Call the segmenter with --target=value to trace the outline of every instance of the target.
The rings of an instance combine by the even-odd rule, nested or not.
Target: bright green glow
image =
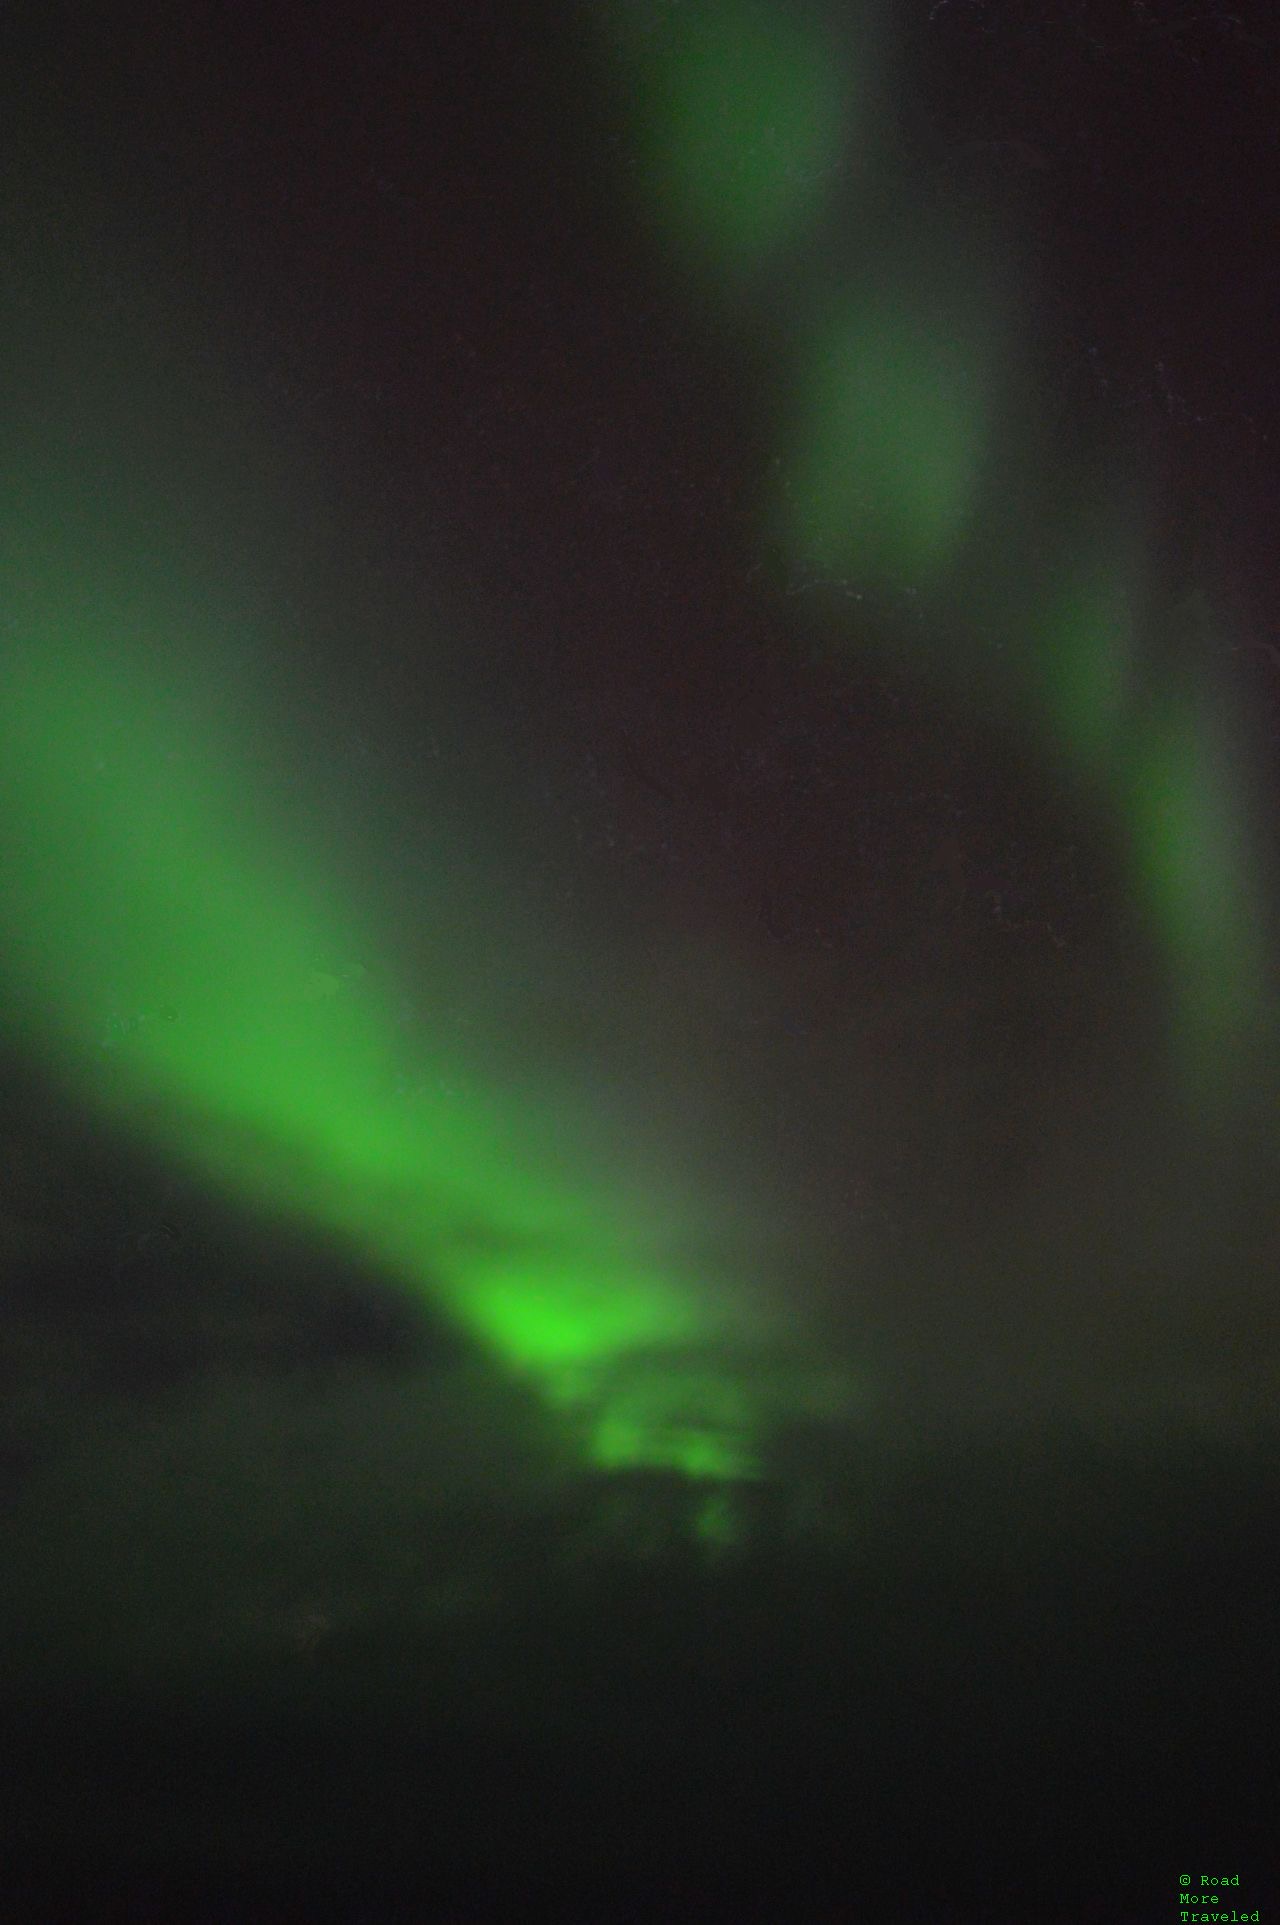
[[[244,691],[219,699],[192,659],[180,674],[171,649],[164,676],[142,651],[98,609],[92,622],[44,623],[0,673],[0,799],[8,830],[0,863],[5,1011],[17,1039],[42,1055],[84,1101],[256,1206],[321,1228],[421,1292],[511,1371],[532,1383],[598,1465],[664,1465],[701,1479],[743,1475],[755,1461],[750,1436],[767,1403],[746,1372],[716,1365],[727,1338],[758,1337],[764,1324],[744,1294],[727,1299],[654,1258],[652,1226],[633,1221],[585,1152],[564,1170],[571,1130],[480,1087],[444,1048],[419,1065],[412,1099],[396,1093],[405,1050],[394,1020],[395,996],[353,958],[357,945],[334,888],[282,801],[271,796],[246,753]],[[434,881],[442,941],[449,937],[450,887]]]
[[[678,1291],[668,1278],[644,1276],[622,1266],[603,1277],[599,1268],[581,1269],[565,1258],[518,1259],[507,1265],[476,1264],[468,1277],[469,1319],[509,1364],[534,1363],[563,1384],[566,1371],[609,1355],[623,1354],[650,1344],[688,1339],[707,1332],[707,1316],[695,1314],[692,1293]]]
[[[127,1111],[194,1112],[204,1160],[232,1168],[239,1142],[246,1181],[250,1164],[282,1204],[328,1187],[327,1219],[342,1228],[370,1190],[419,1183],[427,1144],[432,1188],[454,1211],[492,1202],[492,1181],[483,1172],[501,1153],[498,1117],[475,1092],[421,1099],[412,1113],[387,1100],[395,1031],[372,992],[317,997],[316,964],[351,952],[352,942],[306,854],[243,768],[233,740],[217,738],[217,718],[167,714],[118,642],[109,660],[47,632],[39,653],[13,657],[6,676],[2,742],[10,819],[23,825],[6,859],[7,958],[15,994],[64,1060],[90,1059],[97,1097]],[[505,1220],[530,1227],[565,1222],[563,1208],[512,1166],[504,1186]]]
[[[1138,882],[1173,960],[1183,1065],[1198,1088],[1239,1064],[1241,1051],[1257,1040],[1265,995],[1265,943],[1254,909],[1260,895],[1248,858],[1248,842],[1230,750],[1212,735],[1209,707],[1191,692],[1179,690],[1167,695],[1141,724],[1127,762],[1128,818]]]
[[[985,384],[977,354],[968,351],[946,315],[929,313],[922,301],[898,313],[879,301],[856,301],[815,333],[795,404],[776,515],[782,550],[791,568],[851,578],[869,585],[918,586],[953,559],[967,525],[985,450]]]
[[[709,1479],[726,1480],[754,1476],[760,1468],[753,1442],[760,1413],[756,1396],[741,1384],[704,1366],[681,1368],[657,1358],[648,1370],[631,1369],[610,1397],[596,1436],[597,1463],[613,1470],[658,1463]]]
[[[655,33],[648,19],[637,39],[643,177],[667,234],[697,267],[712,261],[722,274],[756,266],[796,239],[821,202],[824,182],[841,161],[850,109],[838,61],[815,27],[795,17],[795,9],[765,6],[757,0],[714,0],[679,10]]]

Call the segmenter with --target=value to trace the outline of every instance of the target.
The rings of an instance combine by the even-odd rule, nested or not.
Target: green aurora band
[[[546,1129],[525,1098],[503,1101],[472,1078],[455,1050],[435,1049],[405,1095],[393,996],[378,993],[377,974],[345,963],[371,933],[343,916],[334,880],[244,750],[245,691],[214,690],[215,655],[175,675],[176,651],[148,664],[101,611],[39,626],[7,659],[0,680],[0,757],[5,823],[2,942],[8,1028],[87,1106],[262,1213],[315,1227],[411,1289],[537,1394],[596,1468],[664,1467],[704,1479],[737,1479],[757,1473],[770,1411],[829,1399],[829,1379],[801,1359],[748,1289],[716,1289],[664,1255],[591,1158],[586,1127]],[[432,883],[442,925],[450,918],[447,876]],[[679,1225],[666,1225],[665,1249],[680,1245]],[[578,1145],[567,1175],[564,1145]]]

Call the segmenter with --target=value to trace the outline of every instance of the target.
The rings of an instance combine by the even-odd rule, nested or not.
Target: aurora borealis
[[[1106,1506],[1129,1475],[1139,1560],[1173,1555],[1181,1498],[1225,1451],[1270,1461],[1280,1357],[1273,1291],[1276,1027],[1274,434],[1266,214],[1226,188],[1227,161],[1266,172],[1252,15],[1095,21],[1096,9],[583,0],[573,7],[299,12],[223,21],[209,8],[73,37],[33,23],[8,105],[0,342],[13,377],[2,423],[0,680],[0,1272],[5,1690],[311,1707],[305,1715],[479,1732],[550,1779],[581,1729],[607,1750],[616,1689],[646,1730],[673,1678],[689,1729],[629,1766],[642,1805],[669,1750],[698,1785],[733,1781],[699,1716],[744,1756],[829,1755],[829,1828],[879,1646],[898,1653],[883,1729],[962,1671],[943,1600],[991,1579],[990,1637],[1017,1657],[1021,1600],[1096,1557],[1145,1598]],[[1255,1514],[1242,1499],[1223,1525],[1243,1557]]]
[[[180,650],[164,648],[167,702],[121,624],[107,654],[108,610],[53,616],[8,663],[5,689],[7,817],[22,830],[11,844],[4,891],[10,926],[10,1016],[95,1108],[251,1203],[343,1238],[481,1340],[503,1367],[532,1376],[552,1407],[598,1407],[588,1446],[602,1465],[675,1463],[696,1475],[739,1475],[754,1468],[748,1391],[721,1387],[707,1365],[681,1389],[683,1360],[690,1352],[750,1337],[757,1317],[745,1287],[718,1306],[711,1286],[647,1255],[644,1222],[632,1230],[590,1167],[583,1125],[568,1179],[558,1172],[528,1114],[468,1080],[467,1066],[428,1041],[405,1086],[393,1080],[398,1045],[393,1011],[363,964],[339,976],[315,965],[371,950],[374,931],[346,922],[313,852],[289,836],[233,745],[248,696],[198,699],[178,681]],[[447,922],[452,879],[432,878],[430,914]]]
[[[553,1171],[535,1117],[558,1099],[484,1077],[425,1011],[415,1059],[406,1062],[393,1011],[410,986],[391,931],[407,922],[403,903],[349,904],[315,804],[285,771],[302,751],[256,715],[252,653],[279,647],[269,621],[231,646],[193,573],[184,593],[180,530],[144,564],[140,528],[88,508],[86,562],[53,532],[41,567],[25,570],[6,682],[6,780],[14,840],[5,895],[11,1013],[86,1102],[256,1205],[297,1217],[348,1242],[477,1337],[503,1366],[534,1376],[553,1408],[598,1403],[634,1351],[652,1382],[655,1356],[700,1354],[752,1345],[800,1313],[765,1303],[744,1277],[716,1284],[662,1251],[701,1235],[659,1194],[620,1194],[589,1149],[590,1116],[574,1118]],[[973,251],[964,285],[962,234],[917,215],[910,157],[886,139],[860,147],[853,202],[871,195],[894,238],[867,237],[826,320],[816,290],[824,240],[805,227],[800,205],[830,199],[854,96],[836,110],[843,60],[803,16],[726,7],[598,49],[635,82],[636,165],[671,244],[735,260],[789,243],[786,307],[770,296],[774,325],[789,319],[800,349],[797,401],[778,475],[783,516],[763,491],[757,509],[767,566],[871,596],[921,593],[939,628],[929,651],[973,649],[946,606],[998,437],[988,363],[1010,302]],[[1135,662],[1131,611],[1141,553],[1113,546],[1109,574],[1084,547],[1034,610],[1000,672],[1042,704],[1045,752],[1064,747],[1066,779],[1096,785],[1127,855],[1131,911],[1148,916],[1169,960],[1170,1046],[1209,1081],[1238,1069],[1242,1037],[1268,1034],[1255,837],[1226,751],[1214,756],[1209,698],[1196,699],[1193,663]],[[694,1395],[684,1447],[669,1422],[599,1413],[595,1448],[609,1461],[754,1464],[746,1391],[716,1392],[702,1443]],[[436,941],[449,944],[466,878],[466,851],[415,876]],[[921,685],[964,691],[965,669],[914,650],[906,666]],[[1018,556],[990,549],[986,569],[997,602]],[[348,856],[378,829],[351,819]],[[138,415],[159,405],[139,373]],[[874,645],[848,618],[846,649]],[[100,544],[108,547],[100,586],[91,571]],[[158,597],[144,584],[157,565],[166,579]],[[63,476],[70,497],[95,476]],[[1167,693],[1179,675],[1191,700]]]
[[[877,203],[860,247],[826,227],[815,242],[806,200],[820,196],[832,164],[802,167],[791,125],[805,127],[818,157],[835,151],[829,96],[844,52],[834,21],[779,6],[770,17],[746,5],[698,14],[703,32],[735,47],[735,59],[715,58],[684,25],[652,29],[646,57],[671,75],[666,105],[642,105],[650,190],[664,207],[661,184],[677,177],[702,184],[701,254],[712,259],[719,248],[767,250],[783,217],[790,243],[784,292],[770,290],[770,329],[787,324],[802,340],[787,447],[777,470],[782,506],[770,506],[784,569],[862,589],[933,596],[954,566],[985,483],[1008,521],[1010,476],[986,477],[1002,456],[993,369],[1010,358],[1009,282],[969,211],[948,230],[921,207],[914,157],[891,141],[857,143],[859,164],[840,208],[844,222]],[[1199,882],[1205,843],[1221,852],[1223,835],[1246,846],[1260,830],[1225,765],[1202,787],[1214,721],[1194,704],[1174,762],[1144,746],[1167,701],[1163,669],[1153,663],[1134,691],[1136,714],[1106,744],[1106,770],[1132,834],[1133,890],[1151,912],[1172,959],[1181,1046],[1194,1061],[1197,1093],[1224,1056],[1237,1065],[1243,1036],[1272,1035],[1271,1005],[1255,953],[1267,910],[1237,860],[1214,860],[1217,896],[1207,905]],[[1034,679],[1050,697],[1047,723],[1058,735],[1092,738],[1109,728],[1113,687],[1131,668],[1125,581],[1109,607],[1095,600],[1093,554],[1073,557],[1071,599],[1091,607],[1075,624],[1011,636],[1008,673]],[[997,582],[1029,565],[987,540],[982,571]],[[675,245],[699,210],[692,187],[666,212]],[[855,90],[846,82],[845,128],[861,131]],[[831,269],[846,250],[854,254],[841,287]],[[702,152],[687,136],[691,126],[703,134]],[[1171,833],[1152,826],[1168,813]]]

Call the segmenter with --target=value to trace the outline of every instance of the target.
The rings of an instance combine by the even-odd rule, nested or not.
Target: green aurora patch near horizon
[[[749,1293],[688,1273],[678,1258],[679,1221],[662,1223],[662,1199],[635,1200],[587,1150],[591,1119],[544,1117],[473,1078],[455,1048],[429,1042],[408,1096],[394,1081],[403,1049],[380,971],[343,968],[346,957],[377,952],[375,932],[349,926],[321,854],[246,762],[236,728],[250,691],[211,698],[213,662],[184,676],[148,667],[100,615],[92,643],[46,621],[0,675],[0,780],[9,832],[3,859],[3,964],[9,1029],[86,1105],[251,1206],[322,1229],[427,1298],[505,1370],[533,1384],[598,1466],[663,1465],[710,1479],[754,1474],[768,1397],[804,1395],[777,1367],[778,1326]],[[430,878],[443,943],[448,941],[450,878]],[[732,1383],[714,1360],[733,1353],[740,1364]]]

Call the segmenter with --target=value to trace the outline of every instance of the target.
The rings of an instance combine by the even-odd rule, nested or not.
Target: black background
[[[771,1013],[725,1069],[721,1012],[683,1042],[708,1123],[749,1114],[747,1158],[777,1209],[780,1288],[895,1366],[902,1411],[973,1409],[1051,1355],[1052,1423],[948,1432],[935,1458],[871,1460],[848,1475],[865,1523],[856,1553],[799,1555],[768,1534],[730,1578],[696,1569],[674,1542],[645,1566],[609,1559],[567,1585],[530,1548],[501,1630],[472,1626],[439,1663],[435,1720],[402,1709],[395,1636],[268,1658],[229,1685],[194,1674],[174,1697],[9,1685],[17,1773],[13,1905],[68,1918],[692,1917],[1172,1920],[1179,1872],[1242,1872],[1241,1905],[1276,1904],[1276,1551],[1272,1435],[1162,1430],[1137,1469],[1060,1426],[1072,1412],[1210,1368],[1228,1407],[1265,1395],[1276,1353],[1272,1127],[1254,1112],[1200,1139],[1170,1120],[1159,1061],[1158,956],[1127,902],[1113,835],[1006,721],[895,672],[892,646],[861,667],[755,568],[755,500],[771,449],[757,394],[768,358],[678,279],[637,209],[627,146],[580,11],[539,6],[186,7],[148,12],[41,9],[8,33],[3,234],[12,419],[108,463],[126,447],[165,477],[200,449],[172,510],[187,531],[218,528],[208,563],[289,609],[306,716],[332,758],[335,829],[387,780],[388,868],[408,859],[422,817],[470,769],[466,825],[524,879],[531,915],[648,954],[649,930],[690,946],[700,987],[737,960]],[[1050,503],[1113,436],[1157,479],[1151,632],[1202,582],[1229,613],[1230,670],[1256,733],[1263,824],[1277,797],[1275,132],[1280,39],[1265,7],[941,3],[894,10],[899,105],[917,192],[946,208],[999,210],[1029,267],[1024,378],[1051,424],[1039,484]],[[74,1381],[68,1433],[91,1437],[101,1397],[167,1410],[193,1385],[250,1368],[271,1384],[361,1361],[380,1373],[456,1363],[450,1340],[302,1241],[289,1251],[96,1134],[15,1059],[4,1104],[15,1221],[76,1219],[77,1249],[33,1254],[6,1285],[11,1392]],[[854,1178],[822,1064],[857,1011],[879,1039],[883,1125]],[[647,1031],[593,1003],[587,938],[536,1050],[600,1049],[644,1087]],[[124,423],[74,389],[144,335],[174,416]],[[998,1224],[1011,1189],[1057,1255],[1030,1289]],[[0,1472],[15,1488],[66,1439],[12,1415]],[[834,1250],[870,1219],[879,1267],[856,1307]],[[226,446],[180,415],[192,369],[223,399]],[[413,610],[426,595],[450,607],[453,641],[426,666]],[[261,451],[255,477],[237,475],[237,435]]]

